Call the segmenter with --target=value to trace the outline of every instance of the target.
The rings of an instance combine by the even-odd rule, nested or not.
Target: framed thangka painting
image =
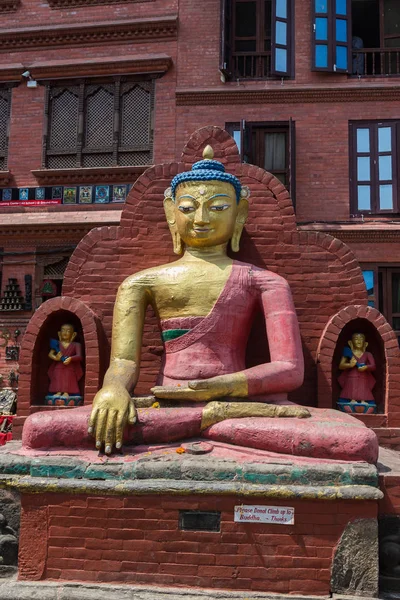
[[[109,186],[100,185],[95,187],[95,203],[108,203],[109,201]]]
[[[126,196],[127,186],[125,185],[114,185],[113,188],[112,202],[117,203],[124,203],[126,200]]]
[[[63,188],[60,186],[54,186],[53,188],[52,186],[52,191],[51,198],[55,200],[61,200],[63,196]]]
[[[76,204],[77,198],[77,188],[75,187],[64,187],[63,202],[65,204]]]
[[[92,203],[92,186],[81,186],[79,189],[79,203],[82,204],[88,204]]]

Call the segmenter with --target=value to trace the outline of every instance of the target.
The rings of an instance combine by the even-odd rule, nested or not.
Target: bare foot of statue
[[[267,404],[255,402],[221,402],[215,401],[207,404],[203,410],[201,426],[202,431],[212,425],[227,419],[253,417],[289,417],[306,418],[311,416],[309,411],[303,407]]]

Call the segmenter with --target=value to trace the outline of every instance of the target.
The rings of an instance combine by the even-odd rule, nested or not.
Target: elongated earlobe
[[[171,188],[167,188],[164,193],[164,209],[169,229],[172,237],[173,245],[173,249],[174,253],[180,255],[183,251],[183,246],[182,241],[177,229],[175,215],[175,204],[172,195]]]
[[[233,252],[238,252],[240,248],[240,241],[244,226],[246,222],[248,215],[248,210],[249,206],[247,198],[248,198],[248,188],[245,188],[245,193],[241,195],[241,198],[238,205],[237,215],[235,225],[234,231],[231,240],[231,248]]]

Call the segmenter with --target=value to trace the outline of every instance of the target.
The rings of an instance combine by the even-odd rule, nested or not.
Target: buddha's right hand
[[[114,443],[116,448],[121,448],[123,439],[123,432],[126,424],[134,424],[136,421],[136,410],[129,393],[123,386],[114,386],[112,387],[104,387],[97,393],[94,399],[92,412],[90,417],[88,431],[96,440],[96,448],[100,448],[104,444],[106,453],[110,455]]]

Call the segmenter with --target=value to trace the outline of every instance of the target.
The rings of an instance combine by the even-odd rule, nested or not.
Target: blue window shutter
[[[271,74],[278,76],[292,76],[292,53],[293,31],[293,4],[292,0],[272,0],[271,47]]]
[[[313,25],[312,70],[339,73],[348,73],[351,62],[351,0],[312,0],[313,10]]]
[[[334,46],[333,69],[336,72],[348,73],[351,62],[351,56],[350,52],[351,46],[351,0],[330,0],[334,3],[333,20],[333,42]]]

